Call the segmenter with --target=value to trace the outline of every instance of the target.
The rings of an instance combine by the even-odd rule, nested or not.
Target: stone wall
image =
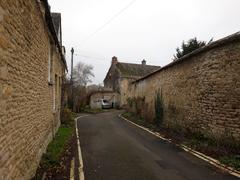
[[[122,107],[126,106],[127,102],[127,100],[129,89],[129,84],[131,84],[134,80],[135,79],[127,78],[120,78],[119,80],[120,92],[121,96],[120,97],[120,106]]]
[[[168,126],[171,126],[175,128],[181,128],[190,130],[194,132],[200,132],[217,137],[232,136],[239,140],[240,134],[240,34],[238,33],[218,41],[187,56],[162,68],[162,69],[143,78],[133,83],[129,92],[129,98],[134,98],[141,97],[144,101],[145,106],[144,107],[143,116],[150,121],[153,121],[155,114],[155,110],[154,103],[157,92],[161,92],[164,106],[164,114],[163,123]]]
[[[104,86],[105,88],[109,88],[116,92],[120,92],[119,81],[120,74],[119,73],[116,67],[116,64],[112,64],[109,70],[109,71],[106,76],[104,80]]]
[[[1,0],[0,3],[0,92],[0,178],[5,180],[10,179],[30,179],[34,174],[42,155],[57,129],[60,124],[59,115],[61,88],[61,79],[64,74],[64,67],[60,58],[60,54],[54,43],[52,48],[52,65],[51,76],[54,77],[50,84],[48,80],[49,64],[49,57],[50,41],[54,42],[45,20],[43,12],[41,10],[42,7],[38,1],[34,0]]]

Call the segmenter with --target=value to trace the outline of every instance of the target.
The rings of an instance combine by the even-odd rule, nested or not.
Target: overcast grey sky
[[[93,83],[102,83],[110,64],[112,56],[117,56],[119,60],[123,62],[140,63],[142,59],[146,59],[148,64],[160,65],[163,66],[171,62],[177,46],[181,45],[182,41],[195,37],[201,40],[209,41],[212,37],[216,40],[236,32],[240,30],[240,23],[239,19],[240,15],[240,0],[151,0],[116,0],[49,0],[52,12],[60,12],[62,16],[63,44],[66,46],[67,54],[67,63],[70,68],[70,51],[71,47],[75,47],[75,54],[74,58],[75,64],[80,61],[94,66],[94,72],[95,76]],[[107,25],[90,38],[87,38],[130,3],[132,4]]]

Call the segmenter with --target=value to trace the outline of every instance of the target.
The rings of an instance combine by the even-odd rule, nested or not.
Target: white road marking
[[[219,161],[204,154],[194,150],[190,148],[185,145],[181,144],[177,144],[171,141],[171,139],[164,138],[164,137],[159,134],[161,133],[155,132],[154,132],[150,130],[149,129],[139,125],[123,117],[122,114],[119,114],[119,117],[128,122],[136,126],[161,139],[170,143],[174,144],[179,147],[185,151],[190,153],[195,156],[213,165],[216,167],[221,169],[227,172],[232,175],[237,177],[240,178],[240,172],[236,170],[231,167],[225,165],[219,162]]]
[[[71,165],[70,174],[70,180],[74,180],[74,171],[75,163],[75,159],[74,157],[71,161]]]
[[[80,141],[79,134],[77,126],[78,119],[88,116],[90,115],[82,115],[84,116],[80,116],[76,118],[75,119],[76,132],[77,140],[78,150],[79,162],[79,166],[78,170],[79,172],[79,176],[80,180],[84,180],[85,179],[84,175],[83,166],[83,162],[81,149],[80,145]]]

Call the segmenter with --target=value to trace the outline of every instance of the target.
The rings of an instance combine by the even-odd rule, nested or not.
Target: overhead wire
[[[95,59],[96,60],[100,60],[104,61],[108,59],[109,58],[99,57],[91,56],[77,53],[77,54],[74,55],[79,56],[86,58]]]
[[[87,59],[96,60],[104,62],[109,62],[110,58],[111,57],[106,57],[99,55],[101,56],[97,55],[95,55],[93,56],[88,54],[97,54],[96,52],[92,52],[84,51],[79,49],[74,51],[77,52],[73,54],[76,56],[80,56]],[[127,59],[128,59],[128,61],[125,62],[128,62],[129,62],[129,59],[131,59],[130,63],[134,63],[139,64],[141,61],[141,59],[139,58],[136,59],[139,59],[140,60],[132,60],[135,59],[137,58],[135,57],[134,58],[132,57],[124,57],[126,58],[121,58],[122,60]],[[147,60],[151,60],[148,62],[151,62],[154,64],[157,64],[156,62],[158,62],[159,62],[160,57],[148,57]],[[124,61],[119,60],[122,62],[124,62]],[[155,62],[155,63],[153,63],[153,62]]]
[[[133,0],[129,3],[117,13],[112,17],[105,23],[101,26],[95,31],[85,38],[80,45],[81,48],[89,39],[90,39],[96,34],[100,31],[106,26],[109,24],[121,14],[126,10],[138,0]]]
[[[96,60],[107,62],[109,61],[109,58],[101,57],[92,56],[76,53],[78,54],[73,54],[76,56],[80,56],[87,59]],[[131,63],[136,63],[137,64],[142,61],[139,60],[138,62],[137,60],[133,61],[131,59]],[[129,58],[132,59],[134,58]]]

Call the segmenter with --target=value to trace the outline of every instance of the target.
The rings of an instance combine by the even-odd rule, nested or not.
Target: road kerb
[[[70,180],[74,180],[74,170],[75,165],[74,161],[75,163],[75,159],[74,157],[71,161],[70,175]]]
[[[83,164],[82,154],[80,145],[80,141],[78,129],[77,125],[78,119],[84,117],[89,116],[87,115],[83,115],[85,116],[80,116],[76,118],[75,119],[76,132],[77,140],[78,151],[79,163],[79,169],[78,167],[79,176],[80,180],[84,180],[85,179],[84,175]]]
[[[119,114],[119,117],[124,120],[136,126],[161,139],[170,143],[174,144],[179,147],[185,151],[190,153],[195,156],[213,165],[218,168],[227,172],[232,175],[237,177],[240,178],[240,172],[236,170],[231,167],[225,165],[221,163],[217,160],[206,155],[200,152],[194,150],[186,146],[186,145],[174,143],[171,139],[168,139],[162,136],[161,135],[160,133],[151,131],[147,128],[137,124],[129,120],[122,116],[122,114]]]

